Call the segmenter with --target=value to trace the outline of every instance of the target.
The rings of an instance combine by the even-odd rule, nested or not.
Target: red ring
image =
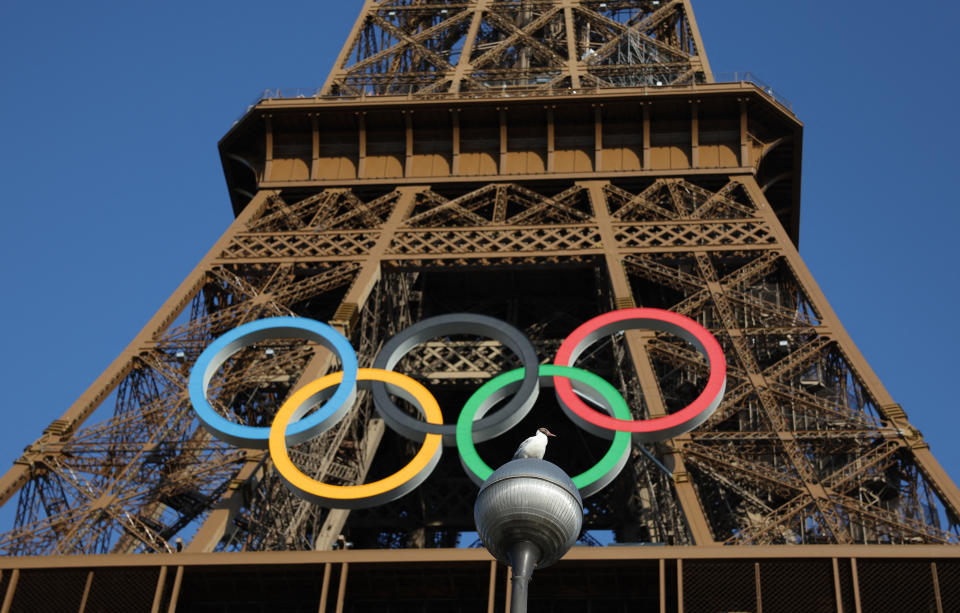
[[[612,333],[630,329],[653,329],[678,334],[698,347],[710,366],[710,374],[704,390],[694,401],[682,410],[666,416],[643,420],[618,419],[598,412],[587,405],[574,394],[570,380],[560,377],[555,377],[555,390],[558,398],[568,409],[588,423],[608,430],[625,431],[644,435],[646,441],[663,440],[691,430],[705,421],[722,400],[726,384],[726,363],[724,354],[717,339],[706,329],[690,318],[670,311],[650,308],[629,308],[610,312],[596,317],[582,324],[565,339],[558,351],[554,363],[561,366],[573,366],[572,362],[591,344],[599,339],[589,337],[600,332]]]

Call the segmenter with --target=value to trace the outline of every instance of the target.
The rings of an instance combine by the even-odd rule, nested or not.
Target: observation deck
[[[630,187],[654,177],[698,177],[709,187],[719,187],[732,175],[754,175],[794,243],[798,243],[802,133],[803,126],[787,101],[749,73],[735,73],[725,82],[545,90],[505,87],[497,91],[392,95],[320,95],[318,90],[268,90],[258,98],[220,141],[219,149],[234,209],[237,215],[259,189],[279,189],[293,192],[337,186],[374,190],[406,184],[471,187],[486,183],[507,181],[549,188],[550,183],[569,185],[569,181],[605,179]]]

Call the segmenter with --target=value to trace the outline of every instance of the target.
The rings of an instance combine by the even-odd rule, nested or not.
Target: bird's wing
[[[521,459],[526,457],[526,449],[529,443],[529,439],[521,443],[514,455],[512,459]]]
[[[512,458],[514,459],[520,459],[529,457],[529,452],[530,448],[536,441],[536,437],[532,437],[524,440],[520,445]]]

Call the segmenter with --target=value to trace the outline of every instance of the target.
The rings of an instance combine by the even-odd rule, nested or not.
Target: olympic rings
[[[440,434],[427,434],[419,451],[413,459],[399,471],[381,480],[356,486],[340,486],[325,484],[307,477],[290,460],[287,449],[288,436],[283,435],[287,425],[307,411],[310,398],[342,380],[343,372],[330,374],[309,383],[295,393],[283,404],[275,417],[270,430],[269,449],[275,468],[294,493],[316,504],[341,508],[365,508],[389,502],[405,495],[421,484],[432,472],[443,453]],[[362,368],[358,372],[358,382],[382,381],[389,390],[416,405],[427,421],[432,424],[442,423],[442,413],[433,395],[423,386],[407,376],[392,371]]]
[[[480,457],[475,447],[470,424],[484,414],[499,400],[517,388],[520,369],[501,374],[482,385],[466,402],[456,425],[456,439],[462,465],[470,478],[479,486],[494,472]],[[626,402],[618,391],[609,383],[594,373],[571,367],[546,364],[539,367],[540,383],[552,387],[557,378],[566,378],[573,382],[577,391],[590,398],[593,391],[602,395],[595,401],[615,417],[628,420],[631,416]],[[617,431],[605,455],[592,468],[572,478],[583,498],[589,497],[607,486],[622,470],[630,456],[630,434],[625,431]]]
[[[199,419],[214,436],[239,446],[268,449],[280,476],[295,494],[318,504],[335,508],[362,508],[390,502],[410,492],[429,476],[440,460],[443,445],[457,446],[462,465],[473,482],[480,483],[493,472],[476,451],[475,444],[503,434],[527,415],[538,397],[539,385],[553,385],[562,411],[579,426],[603,438],[612,439],[609,449],[597,464],[573,479],[585,498],[604,488],[620,473],[630,456],[630,438],[643,442],[663,440],[692,429],[705,421],[721,402],[726,384],[726,363],[720,344],[707,330],[682,315],[657,309],[635,308],[606,313],[581,325],[562,343],[553,364],[542,365],[530,340],[521,331],[493,317],[462,313],[429,318],[406,329],[387,341],[371,368],[359,369],[355,351],[345,337],[326,324],[295,317],[270,318],[244,324],[213,341],[201,354],[191,370],[188,392]],[[626,401],[611,384],[592,373],[573,367],[573,363],[592,344],[605,335],[636,328],[664,331],[681,336],[705,356],[711,371],[704,391],[689,406],[668,416],[634,421]],[[218,414],[206,399],[211,378],[234,353],[259,341],[291,337],[314,341],[336,353],[343,370],[305,384],[283,403],[269,428],[237,424]],[[419,451],[407,465],[385,479],[361,485],[341,486],[319,482],[302,473],[292,462],[286,446],[307,441],[332,427],[352,408],[358,384],[373,391],[374,406],[387,424],[404,437],[422,443]],[[459,334],[479,335],[498,340],[520,358],[523,366],[495,377],[479,388],[467,401],[454,424],[444,425],[442,413],[434,396],[416,380],[391,370],[411,348],[432,338]],[[424,419],[416,419],[392,403],[390,393],[402,397],[416,407]],[[601,407],[609,415],[600,414],[577,397],[577,393]],[[512,394],[509,401],[492,415],[486,415],[497,403]]]
[[[522,420],[533,407],[539,392],[537,371],[539,360],[531,341],[520,331],[507,323],[489,316],[466,313],[457,313],[428,318],[401,331],[384,345],[373,366],[385,370],[391,370],[407,352],[417,345],[437,336],[460,334],[470,334],[484,336],[498,340],[520,357],[524,367],[524,376],[519,389],[507,405],[493,415],[482,419],[473,427],[478,442],[486,441],[505,432]],[[433,425],[412,418],[391,401],[384,385],[375,383],[372,387],[375,406],[386,423],[403,436],[415,442],[421,442],[426,432],[443,434],[446,447],[456,445],[456,425]]]
[[[261,449],[266,448],[270,429],[266,427],[248,426],[232,422],[216,412],[207,399],[208,386],[213,375],[229,357],[241,349],[263,340],[282,338],[298,338],[315,341],[333,351],[340,360],[346,384],[340,386],[329,400],[313,414],[295,424],[287,434],[287,441],[293,444],[308,440],[334,426],[354,404],[358,364],[355,351],[346,338],[329,325],[309,319],[292,317],[273,317],[246,323],[219,337],[203,351],[192,368],[188,388],[191,400],[198,417],[205,427],[218,438],[238,446]],[[312,397],[303,401],[309,409],[319,403],[321,397]]]
[[[574,330],[561,345],[555,360],[556,365],[572,365],[587,347],[604,336],[629,329],[651,329],[675,334],[693,344],[705,357],[710,368],[710,374],[703,392],[687,407],[670,415],[646,420],[624,420],[599,414],[576,397],[568,380],[559,377],[555,384],[555,392],[562,409],[579,425],[592,433],[603,436],[604,430],[623,430],[634,433],[634,438],[639,442],[652,442],[667,439],[689,431],[706,421],[719,405],[724,393],[726,384],[726,364],[723,352],[715,337],[693,320],[673,312],[649,308],[632,308],[610,312],[591,319]]]

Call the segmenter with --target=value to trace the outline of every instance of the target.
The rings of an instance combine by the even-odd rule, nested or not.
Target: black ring
[[[532,408],[538,396],[539,388],[539,360],[532,342],[520,330],[501,320],[489,316],[467,313],[455,313],[428,318],[408,327],[390,339],[383,347],[372,367],[390,371],[414,347],[433,338],[446,335],[472,334],[498,340],[520,358],[524,369],[524,376],[517,392],[506,405],[496,412],[477,421],[473,430],[476,442],[486,441],[504,433],[522,420]],[[375,408],[390,427],[406,438],[415,442],[422,442],[426,434],[442,434],[444,446],[456,446],[456,424],[435,425],[421,421],[411,416],[392,402],[385,385],[381,382],[371,382]]]

